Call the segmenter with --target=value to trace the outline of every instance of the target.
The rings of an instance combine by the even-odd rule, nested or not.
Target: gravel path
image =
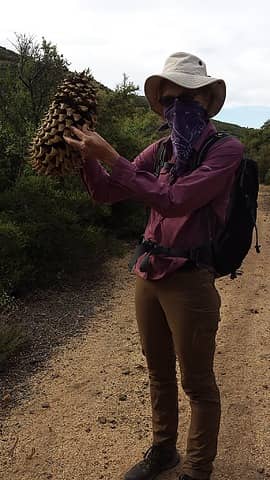
[[[151,421],[147,374],[144,358],[141,353],[134,314],[134,276],[129,274],[127,267],[128,257],[118,260],[111,260],[107,266],[107,272],[99,282],[83,285],[31,299],[22,310],[21,315],[31,314],[35,321],[36,332],[40,324],[41,332],[59,329],[58,342],[48,332],[44,343],[42,334],[39,341],[41,352],[45,349],[47,354],[21,358],[28,367],[37,365],[23,380],[18,372],[24,365],[20,366],[3,379],[2,404],[2,422],[0,426],[0,477],[4,480],[98,480],[121,479],[124,473],[142,454],[151,443]],[[270,478],[270,415],[269,402],[270,380],[269,318],[270,304],[270,190],[263,187],[260,197],[260,214],[259,223],[262,248],[261,256],[251,251],[245,263],[243,276],[234,281],[222,279],[217,282],[223,300],[222,319],[218,335],[216,362],[217,379],[221,389],[223,412],[218,453],[213,480],[262,480]],[[189,412],[187,400],[180,389],[179,449],[184,454]],[[181,466],[159,478],[170,480],[178,478]],[[61,332],[68,327],[70,332],[60,342]]]

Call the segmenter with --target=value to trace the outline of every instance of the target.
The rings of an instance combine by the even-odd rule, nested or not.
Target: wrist
[[[117,163],[117,159],[118,159],[120,155],[115,150],[107,153],[101,160],[102,162],[107,164],[108,166],[112,167]]]

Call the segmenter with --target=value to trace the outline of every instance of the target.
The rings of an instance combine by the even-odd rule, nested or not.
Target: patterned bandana
[[[173,148],[173,152],[176,159],[175,172],[176,176],[185,175],[190,169],[190,162],[192,155],[194,145],[206,126],[209,120],[206,110],[197,102],[191,99],[185,100],[176,97],[170,106],[164,108],[164,115],[171,130],[171,137]]]

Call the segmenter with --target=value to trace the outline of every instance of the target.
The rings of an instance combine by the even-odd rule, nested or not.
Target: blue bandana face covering
[[[176,164],[175,169],[177,176],[186,174],[190,169],[190,161],[192,154],[193,147],[196,142],[205,128],[209,120],[206,110],[197,102],[193,100],[186,100],[178,98],[174,98],[172,104],[164,108],[164,116],[171,130],[171,137],[173,148],[173,152],[176,159]]]

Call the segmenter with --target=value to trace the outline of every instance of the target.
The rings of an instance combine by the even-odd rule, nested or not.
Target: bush
[[[0,249],[2,260],[0,268],[0,286],[8,292],[12,292],[17,289],[27,289],[34,284],[44,286],[50,282],[55,281],[66,272],[71,272],[77,269],[78,263],[83,259],[87,261],[95,258],[98,250],[103,250],[109,243],[105,229],[105,225],[111,211],[110,207],[93,205],[87,193],[76,191],[62,191],[60,181],[34,176],[26,176],[20,178],[12,189],[3,192],[0,196]]]
[[[269,169],[266,174],[264,179],[264,183],[267,185],[270,185],[270,169]]]
[[[7,126],[4,126],[0,121],[0,192],[12,187],[16,179],[19,174],[23,161],[22,156],[23,142],[21,138],[16,136]]]
[[[143,232],[145,227],[147,216],[145,207],[137,202],[128,200],[128,201],[119,202],[112,205],[112,215],[109,224],[111,230],[117,238],[129,240],[133,239],[137,239]]]
[[[9,313],[17,309],[15,298],[9,295],[6,290],[2,287],[1,286],[0,293],[0,312],[5,313],[9,312]]]
[[[28,240],[28,238],[18,225],[11,221],[0,221],[0,254],[1,258],[0,269],[0,286],[3,291],[7,292],[12,291],[13,287],[20,284],[24,279],[24,278],[32,274],[32,266],[30,261],[26,252],[26,247]]]
[[[1,325],[0,334],[0,365],[3,365],[8,359],[22,348],[26,344],[27,339],[22,329],[19,325]]]

